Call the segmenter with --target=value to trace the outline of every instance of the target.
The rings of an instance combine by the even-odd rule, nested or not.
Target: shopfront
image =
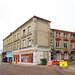
[[[7,62],[11,62],[10,61],[12,62],[12,59],[13,55],[11,50],[10,52],[6,52]]]
[[[20,62],[20,52],[16,52],[14,53],[13,54],[13,62],[15,62],[15,63],[17,62],[15,61]]]
[[[21,62],[29,63],[33,63],[33,50],[28,50],[24,51],[21,51]]]

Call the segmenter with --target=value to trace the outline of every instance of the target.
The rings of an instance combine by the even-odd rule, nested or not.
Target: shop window
[[[64,48],[67,48],[67,41],[64,41]]]
[[[29,36],[28,41],[28,46],[31,46],[31,38]]]
[[[56,43],[56,48],[60,48],[60,41],[57,40]]]

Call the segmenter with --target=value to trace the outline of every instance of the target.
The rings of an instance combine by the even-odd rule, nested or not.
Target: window
[[[58,37],[58,33],[56,33],[56,37]]]
[[[19,42],[17,42],[17,49],[19,49]]]
[[[71,42],[71,49],[74,49],[74,44],[75,43]]]
[[[11,46],[11,51],[12,49],[12,44]]]
[[[14,49],[16,49],[16,42],[14,45]]]
[[[67,48],[67,41],[64,41],[64,48]]]
[[[72,35],[70,36],[71,38],[72,40]]]
[[[8,46],[7,49],[8,51]]]
[[[60,34],[59,32],[59,36],[60,38]]]
[[[28,41],[28,46],[32,45],[31,44],[31,38],[29,36]]]
[[[10,51],[10,47],[9,45],[9,49]]]
[[[23,31],[23,35],[25,35],[25,28]]]
[[[64,34],[64,39],[65,37],[65,32]]]
[[[16,34],[14,37],[15,41],[16,39]]]
[[[9,38],[9,42],[10,44],[10,40]]]
[[[53,36],[53,32],[51,32],[50,35]]]
[[[25,47],[25,40],[23,40],[23,47]]]
[[[53,45],[53,40],[51,38],[51,45]]]
[[[31,27],[29,25],[28,29],[28,33],[31,31]]]
[[[17,39],[19,39],[19,32],[17,35]]]
[[[11,38],[11,43],[12,41],[12,36]]]
[[[66,37],[67,39],[67,35],[66,33]]]
[[[56,47],[59,48],[60,48],[60,41],[56,41]]]

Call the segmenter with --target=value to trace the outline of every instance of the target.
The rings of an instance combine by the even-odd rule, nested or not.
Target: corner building
[[[17,28],[14,32],[10,33],[10,35],[9,35],[4,39],[3,40],[3,52],[7,52],[6,53],[5,57],[6,56],[8,63],[11,59],[13,62],[14,63],[16,63],[16,59],[18,63],[25,64],[40,64],[40,59],[43,58],[47,58],[47,60],[49,59],[48,55],[50,43],[50,23],[52,22],[47,20],[34,16],[26,22],[21,26]],[[10,54],[10,55],[11,56],[7,55],[8,54],[8,52]],[[11,55],[10,53],[13,52],[12,53]]]

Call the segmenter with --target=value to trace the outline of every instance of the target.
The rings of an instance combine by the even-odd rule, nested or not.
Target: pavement
[[[26,66],[22,65],[18,65],[5,63],[0,63],[0,75],[68,75],[66,74],[71,75],[75,75],[75,73],[70,71],[67,71],[62,68],[61,68],[58,66],[52,65],[54,66],[38,66],[40,65],[36,66],[32,66],[24,65]]]

